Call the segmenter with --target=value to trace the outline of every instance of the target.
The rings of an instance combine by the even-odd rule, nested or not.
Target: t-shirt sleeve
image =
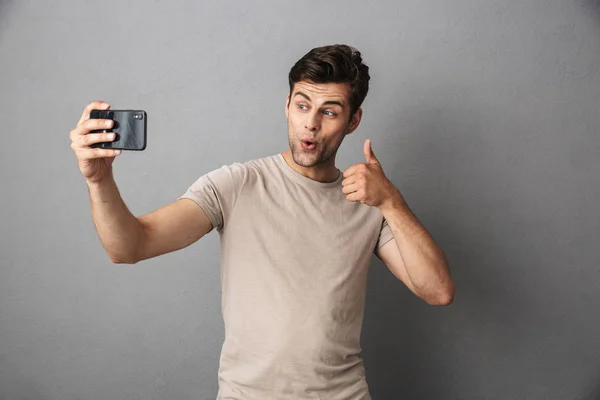
[[[375,252],[377,252],[380,248],[391,240],[393,239],[393,235],[389,226],[385,218],[383,218],[383,220],[378,240],[375,248]]]
[[[195,202],[202,208],[209,218],[213,226],[220,232],[225,228],[234,208],[242,188],[247,178],[247,168],[244,164],[238,163],[229,165],[225,165],[206,174],[197,179],[186,191],[179,199],[187,198]]]

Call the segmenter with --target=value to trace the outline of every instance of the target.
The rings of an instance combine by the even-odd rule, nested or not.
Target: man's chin
[[[311,167],[317,165],[319,161],[318,155],[310,155],[301,151],[299,152],[292,152],[292,157],[295,163],[303,167]]]

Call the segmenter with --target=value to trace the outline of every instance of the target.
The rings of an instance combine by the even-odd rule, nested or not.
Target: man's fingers
[[[341,183],[342,186],[346,186],[352,184],[356,182],[356,180],[354,176],[350,176],[350,177],[343,179]]]
[[[352,184],[345,186],[342,188],[342,192],[347,195],[348,194],[358,191],[359,187],[359,185],[355,184]]]
[[[75,140],[79,136],[85,135],[89,133],[93,130],[97,130],[110,129],[114,124],[113,120],[97,119],[89,119],[82,122],[75,128],[71,132],[70,136],[71,140]]]
[[[95,133],[93,134],[83,135],[79,136],[79,143],[81,147],[86,147],[96,143],[107,142],[112,142],[115,138],[115,133]]]
[[[82,148],[78,150],[78,159],[83,160],[87,160],[91,159],[102,158],[115,157],[121,154],[121,150],[106,149],[92,148]]]
[[[356,202],[361,202],[362,204],[362,196],[360,192],[354,192],[346,195],[346,199],[349,201]]]
[[[347,178],[353,175],[361,168],[363,167],[360,167],[365,165],[363,164],[356,164],[349,167],[344,171],[343,176],[345,178]]]
[[[78,124],[80,124],[84,121],[89,119],[90,114],[91,110],[96,109],[106,110],[110,108],[109,104],[103,101],[94,101],[86,106],[82,114]]]
[[[106,129],[112,128],[114,124],[114,120],[104,119],[89,119],[81,123],[81,125],[84,129],[88,131]]]

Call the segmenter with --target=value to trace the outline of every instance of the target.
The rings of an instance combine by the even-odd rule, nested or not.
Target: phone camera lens
[[[140,119],[143,119],[143,114],[139,113],[141,114],[137,114],[136,113],[135,118],[142,120]]]

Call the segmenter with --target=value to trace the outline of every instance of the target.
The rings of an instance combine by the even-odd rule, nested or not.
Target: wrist
[[[378,207],[382,213],[384,213],[395,210],[407,210],[408,206],[401,194],[397,191],[391,195],[383,201],[379,207]]]
[[[89,189],[92,190],[100,188],[105,186],[114,182],[113,176],[112,175],[108,175],[100,179],[92,179],[86,178],[86,183]]]

